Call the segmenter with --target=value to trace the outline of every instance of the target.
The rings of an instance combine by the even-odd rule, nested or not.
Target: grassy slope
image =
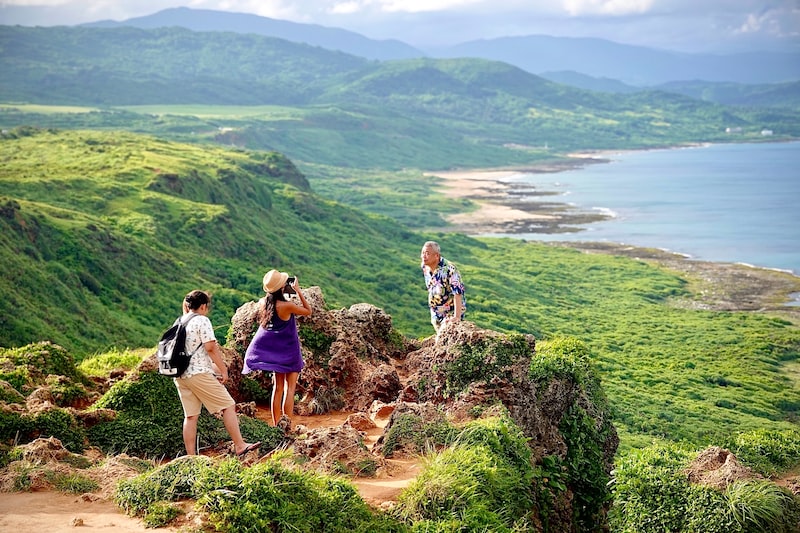
[[[193,288],[204,287],[215,292],[214,322],[220,326],[219,337],[224,339],[227,324],[237,306],[259,296],[262,273],[273,266],[292,270],[307,285],[322,285],[330,304],[338,306],[375,299],[409,329],[409,312],[393,303],[409,300],[416,271],[417,237],[393,223],[337,205],[287,183],[307,184],[287,160],[276,154],[252,154],[204,146],[184,145],[122,133],[67,132],[59,134],[44,132],[0,142],[3,230],[0,252],[7,267],[2,278],[2,345],[16,345],[46,337],[83,352],[112,346],[139,346],[156,337],[170,316],[178,313],[181,296]],[[388,284],[376,273],[392,273],[399,282]]]
[[[419,244],[432,236],[442,242],[445,255],[459,264],[468,284],[469,318],[481,327],[511,332],[529,332],[543,338],[572,334],[590,345],[627,446],[642,444],[655,435],[704,444],[741,429],[796,427],[798,383],[788,377],[787,367],[800,361],[800,330],[785,321],[762,314],[697,311],[670,305],[671,298],[686,295],[686,280],[632,259],[593,255],[542,244],[500,239],[474,239],[459,235],[419,235],[389,220],[356,212],[306,191],[307,184],[288,161],[276,154],[261,154],[174,143],[125,133],[31,132],[30,136],[0,141],[2,197],[0,201],[0,253],[7,268],[0,280],[1,344],[9,346],[50,338],[84,354],[110,346],[150,346],[177,309],[181,296],[191,288],[206,287],[215,293],[214,321],[222,340],[235,307],[260,295],[260,275],[273,265],[298,274],[304,284],[320,285],[332,308],[364,301],[386,309],[402,332],[410,336],[430,335],[424,292],[417,269]]]

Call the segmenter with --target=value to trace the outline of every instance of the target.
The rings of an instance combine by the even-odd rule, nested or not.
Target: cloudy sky
[[[398,39],[418,47],[452,44],[475,39],[487,39],[505,36],[538,34],[574,37],[597,37],[623,43],[694,52],[718,52],[762,49],[800,51],[800,0],[0,0],[0,23],[33,26],[71,25],[109,19],[118,21],[151,14],[166,8],[181,6],[255,14],[267,17],[348,29],[376,39]]]

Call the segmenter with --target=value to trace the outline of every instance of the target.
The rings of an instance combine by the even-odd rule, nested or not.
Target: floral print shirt
[[[183,374],[178,379],[187,378],[193,375],[204,373],[213,373],[212,361],[204,346],[206,342],[216,339],[212,325],[208,317],[201,315],[197,315],[189,321],[186,327],[186,346],[188,353],[194,352],[191,358],[189,366]],[[182,318],[185,322],[189,317],[189,314],[185,314]]]
[[[456,294],[460,294],[462,298],[462,313],[460,319],[464,317],[466,310],[465,288],[456,266],[441,256],[436,269],[432,271],[427,265],[421,266],[428,291],[428,299],[432,321],[435,317],[437,323],[442,322],[446,317],[454,312],[455,304],[454,299]]]

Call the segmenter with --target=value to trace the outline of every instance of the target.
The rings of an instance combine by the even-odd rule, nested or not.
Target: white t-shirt
[[[193,375],[203,373],[213,373],[212,361],[204,346],[205,343],[216,339],[212,325],[208,317],[199,314],[188,322],[186,329],[186,343],[187,353],[194,353],[187,369],[181,376],[181,378],[187,378]],[[182,318],[185,322],[188,318],[188,314],[184,314]]]

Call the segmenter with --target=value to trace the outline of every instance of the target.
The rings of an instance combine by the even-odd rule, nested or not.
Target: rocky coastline
[[[523,173],[552,173],[581,168],[590,164],[609,163],[609,152],[572,153],[569,158],[526,167],[512,168],[435,172],[429,173],[443,180],[442,191],[447,197],[469,199],[478,205],[478,210],[449,216],[447,220],[452,225],[446,230],[471,235],[538,233],[545,234],[573,233],[582,230],[576,226],[608,219],[603,213],[583,211],[565,203],[540,201],[558,193],[539,189],[528,183],[515,182],[511,177]],[[580,241],[551,241],[549,245],[569,247],[591,253],[622,255],[649,262],[680,273],[696,286],[697,299],[676,304],[701,309],[735,311],[775,312],[800,325],[800,307],[794,297],[800,292],[800,277],[787,272],[741,264],[695,260],[682,254],[659,249],[632,246],[619,243]],[[524,200],[532,197],[538,198],[535,202]]]

